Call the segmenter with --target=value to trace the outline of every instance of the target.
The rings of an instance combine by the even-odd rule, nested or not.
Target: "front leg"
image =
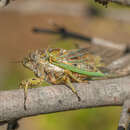
[[[26,111],[26,105],[27,95],[27,91],[29,87],[32,88],[34,86],[40,85],[44,80],[43,78],[30,78],[32,79],[24,80],[20,83],[20,88],[24,88],[24,108]]]

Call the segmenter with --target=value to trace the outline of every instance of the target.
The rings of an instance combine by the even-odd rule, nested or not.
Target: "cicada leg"
[[[45,80],[42,78],[30,78],[32,79],[24,80],[20,83],[20,88],[24,88],[24,108],[26,111],[26,106],[27,94],[28,88],[33,88],[31,87],[39,85]]]
[[[65,73],[70,76],[73,80],[79,83],[84,82],[88,83],[88,81],[87,80],[83,81],[75,76],[74,77],[73,73],[67,70],[65,70]]]
[[[72,83],[71,82],[69,77],[66,77],[65,79],[65,83],[72,91],[77,97],[79,102],[80,100],[81,102],[81,99],[78,94],[76,90],[74,88]]]
[[[69,87],[76,96],[77,96],[79,102],[81,100],[80,97],[79,97],[77,92],[74,88],[71,82],[70,78],[66,72],[64,76],[63,74],[63,76],[58,78],[59,79],[53,79],[55,78],[52,79],[51,77],[51,83],[55,84],[59,84],[63,83]]]

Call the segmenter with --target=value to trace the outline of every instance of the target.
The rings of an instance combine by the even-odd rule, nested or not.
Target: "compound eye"
[[[33,53],[30,55],[30,61],[37,62],[39,59],[41,55]]]
[[[22,61],[22,62],[24,65],[29,62],[29,60],[26,56]]]

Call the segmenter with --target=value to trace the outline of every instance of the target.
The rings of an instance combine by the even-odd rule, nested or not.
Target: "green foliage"
[[[101,108],[85,109],[73,111],[62,112],[58,113],[50,114],[42,116],[37,117],[40,118],[40,122],[38,122],[38,125],[40,125],[41,129],[52,130],[50,129],[57,130],[70,130],[74,129],[81,130],[114,130],[116,129],[119,117],[120,108],[118,107],[111,107],[107,108]]]
[[[65,39],[67,40],[60,40],[56,41],[50,45],[51,49],[53,47],[54,48],[58,48],[56,47],[60,48],[63,48],[67,50],[69,49],[73,49],[77,47],[76,46],[73,40],[69,39]]]

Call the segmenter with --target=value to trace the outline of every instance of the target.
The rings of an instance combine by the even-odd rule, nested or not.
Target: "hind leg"
[[[80,100],[81,102],[81,99],[78,94],[74,87],[73,88],[73,84],[71,82],[70,78],[68,77],[67,76],[64,80],[66,85],[71,89],[73,93],[77,96],[79,102]]]

